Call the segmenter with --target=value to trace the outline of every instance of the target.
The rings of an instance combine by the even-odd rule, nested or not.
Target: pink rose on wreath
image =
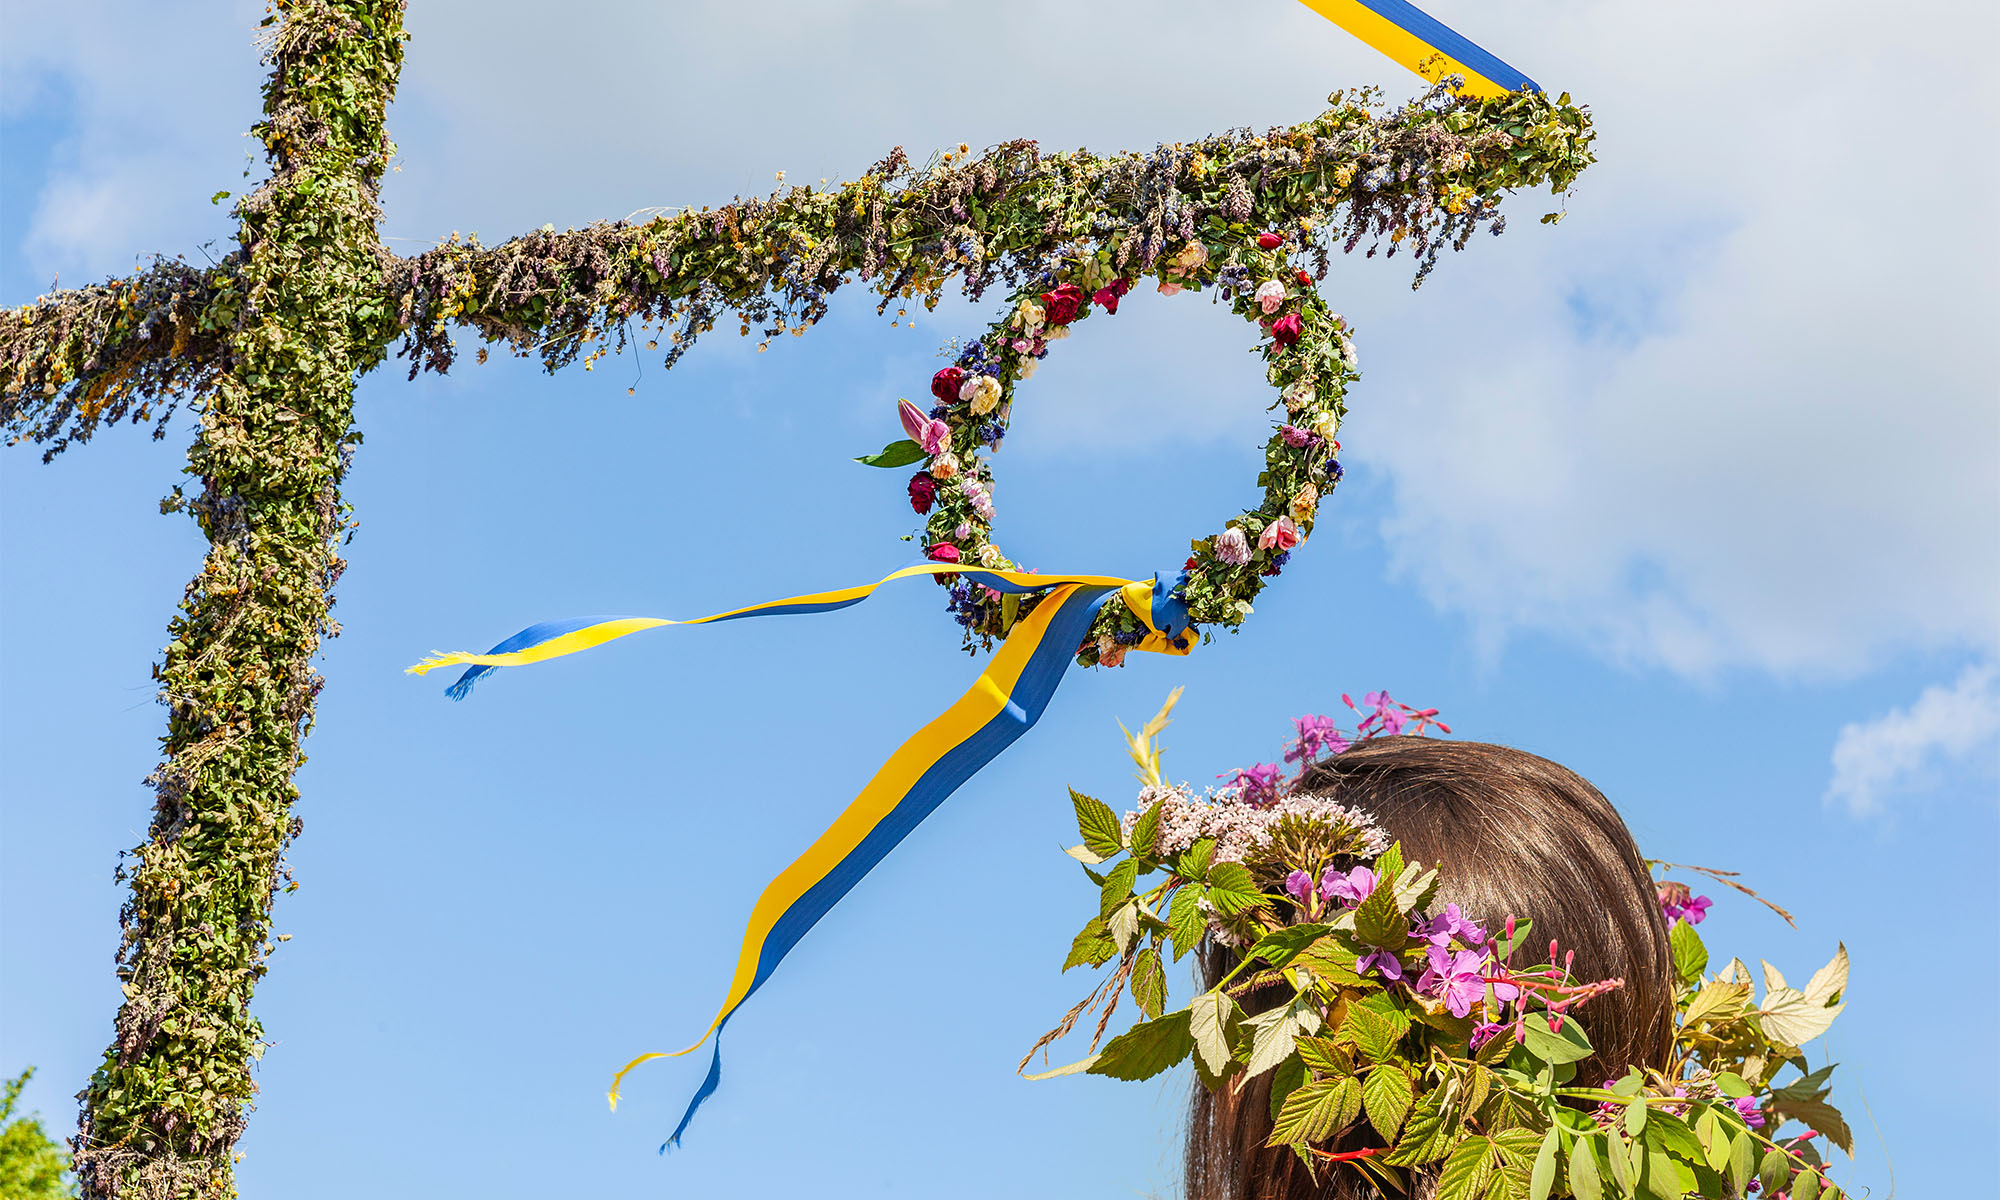
[[[1296,344],[1302,336],[1303,324],[1300,316],[1295,313],[1280,317],[1272,324],[1272,335],[1277,345],[1283,348]]]
[[[950,543],[939,543],[928,547],[927,556],[932,560],[945,563],[957,563],[961,561],[961,553],[958,547]]]
[[[1041,295],[1047,323],[1054,326],[1066,325],[1075,320],[1085,300],[1085,294],[1077,284],[1067,283],[1048,293]]]
[[[1245,566],[1251,561],[1251,554],[1246,536],[1240,528],[1232,526],[1226,529],[1215,538],[1214,549],[1215,557],[1220,561],[1233,566]]]
[[[1106,312],[1115,315],[1118,309],[1119,301],[1130,290],[1130,282],[1120,277],[1094,293],[1092,297],[1093,302],[1104,308]]]
[[[1177,294],[1184,289],[1181,284],[1170,281],[1160,281],[1157,286],[1157,290],[1161,295],[1171,296]]]
[[[1258,540],[1258,547],[1263,550],[1288,550],[1299,544],[1301,539],[1297,526],[1288,515],[1266,526]]]
[[[1271,280],[1260,285],[1253,294],[1264,315],[1274,314],[1282,306],[1287,298],[1287,292],[1283,282]]]
[[[937,486],[933,478],[926,472],[919,472],[911,477],[907,486],[910,501],[915,512],[919,514],[928,513],[933,506],[936,498]]]
[[[1266,250],[1273,250],[1284,244],[1285,239],[1283,234],[1268,231],[1259,235],[1256,241],[1259,248]]]
[[[940,370],[934,374],[931,386],[932,395],[941,402],[949,404],[957,400],[960,387],[964,380],[964,373],[960,368],[953,366]]]

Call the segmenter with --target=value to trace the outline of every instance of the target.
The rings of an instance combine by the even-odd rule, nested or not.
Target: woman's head
[[[1623,986],[1591,1001],[1580,1013],[1598,1054],[1579,1065],[1579,1078],[1621,1073],[1627,1065],[1664,1066],[1672,1038],[1674,983],[1667,931],[1647,869],[1627,828],[1604,796],[1574,772],[1534,755],[1496,745],[1409,737],[1368,739],[1307,769],[1294,790],[1327,795],[1373,816],[1404,848],[1405,857],[1440,869],[1439,903],[1455,902],[1472,918],[1493,927],[1509,916],[1533,920],[1533,935],[1514,961],[1523,966],[1545,961],[1550,938],[1576,957],[1571,972],[1580,979],[1620,978]],[[1351,1172],[1314,1184],[1289,1150],[1262,1146],[1271,1129],[1268,1073],[1238,1090],[1226,1087],[1214,1096],[1197,1086],[1190,1122],[1187,1167],[1188,1200],[1285,1200],[1362,1195]],[[1210,948],[1203,962],[1211,984],[1228,968],[1227,953]],[[1251,1012],[1284,999],[1275,990],[1242,1000]]]

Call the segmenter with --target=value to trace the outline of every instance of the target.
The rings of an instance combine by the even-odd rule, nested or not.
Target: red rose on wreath
[[[918,472],[912,476],[907,485],[910,502],[915,512],[919,514],[928,513],[934,504],[937,488],[936,482],[928,472]]]
[[[961,558],[961,553],[958,547],[950,543],[939,543],[929,547],[927,553],[929,558],[935,561],[946,563],[958,563]]]
[[[1288,314],[1277,319],[1272,326],[1272,335],[1275,341],[1281,348],[1292,346],[1298,342],[1302,334],[1302,318],[1297,314]]]
[[[1298,269],[1296,272],[1296,278],[1300,285],[1304,287],[1309,287],[1313,286],[1313,280],[1311,275],[1304,269]]]
[[[1284,244],[1285,239],[1283,235],[1275,232],[1266,232],[1258,235],[1257,242],[1258,247],[1265,250],[1273,250]]]
[[[944,404],[957,403],[959,389],[964,379],[964,373],[959,367],[945,367],[934,374],[931,386],[931,391],[934,397]]]
[[[1052,326],[1066,325],[1075,320],[1085,299],[1085,294],[1079,286],[1073,283],[1062,285],[1053,291],[1042,295],[1046,323]]]
[[[1130,282],[1120,277],[1094,293],[1092,297],[1093,302],[1104,308],[1106,312],[1115,315],[1118,309],[1120,298],[1130,290]]]

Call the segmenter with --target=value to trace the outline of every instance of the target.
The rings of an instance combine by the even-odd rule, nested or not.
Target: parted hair
[[[1665,1067],[1672,1044],[1674,980],[1667,930],[1644,859],[1616,809],[1588,781],[1553,762],[1508,746],[1394,735],[1366,740],[1307,769],[1294,790],[1327,795],[1370,813],[1403,846],[1406,858],[1440,869],[1438,905],[1455,901],[1468,916],[1495,930],[1509,915],[1534,921],[1531,934],[1512,960],[1521,967],[1545,962],[1551,937],[1574,954],[1573,977],[1583,981],[1618,977],[1624,984],[1577,1010],[1598,1053],[1578,1065],[1578,1080],[1595,1083],[1635,1065]],[[1322,1168],[1316,1183],[1288,1147],[1270,1148],[1270,1073],[1212,1095],[1195,1084],[1185,1161],[1186,1200],[1360,1200],[1376,1191],[1351,1167]],[[1205,983],[1211,986],[1235,964],[1234,954],[1210,942],[1200,953]],[[1290,997],[1279,984],[1239,998],[1246,1012],[1265,1011]],[[1335,1149],[1356,1149],[1381,1143],[1359,1125]],[[1433,1180],[1418,1178],[1410,1200],[1431,1194]]]

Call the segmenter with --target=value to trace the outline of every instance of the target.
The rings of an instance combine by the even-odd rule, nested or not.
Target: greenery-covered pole
[[[311,657],[336,628],[329,614],[344,515],[338,488],[353,442],[351,415],[355,378],[383,355],[377,185],[392,150],[382,123],[403,53],[402,4],[394,0],[280,0],[267,23],[272,70],[257,134],[265,144],[271,177],[238,205],[240,250],[223,271],[204,319],[229,323],[218,373],[199,402],[200,430],[186,469],[198,484],[167,502],[191,512],[210,540],[202,570],[189,585],[157,675],[170,714],[149,841],[135,852],[119,956],[125,996],[113,1042],[86,1090],[74,1168],[86,1196],[176,1199],[233,1195],[233,1157],[255,1090],[251,1069],[262,1048],[262,1029],[250,1010],[252,988],[267,966],[273,897],[284,881],[283,851],[299,828],[292,780],[321,681]]]

